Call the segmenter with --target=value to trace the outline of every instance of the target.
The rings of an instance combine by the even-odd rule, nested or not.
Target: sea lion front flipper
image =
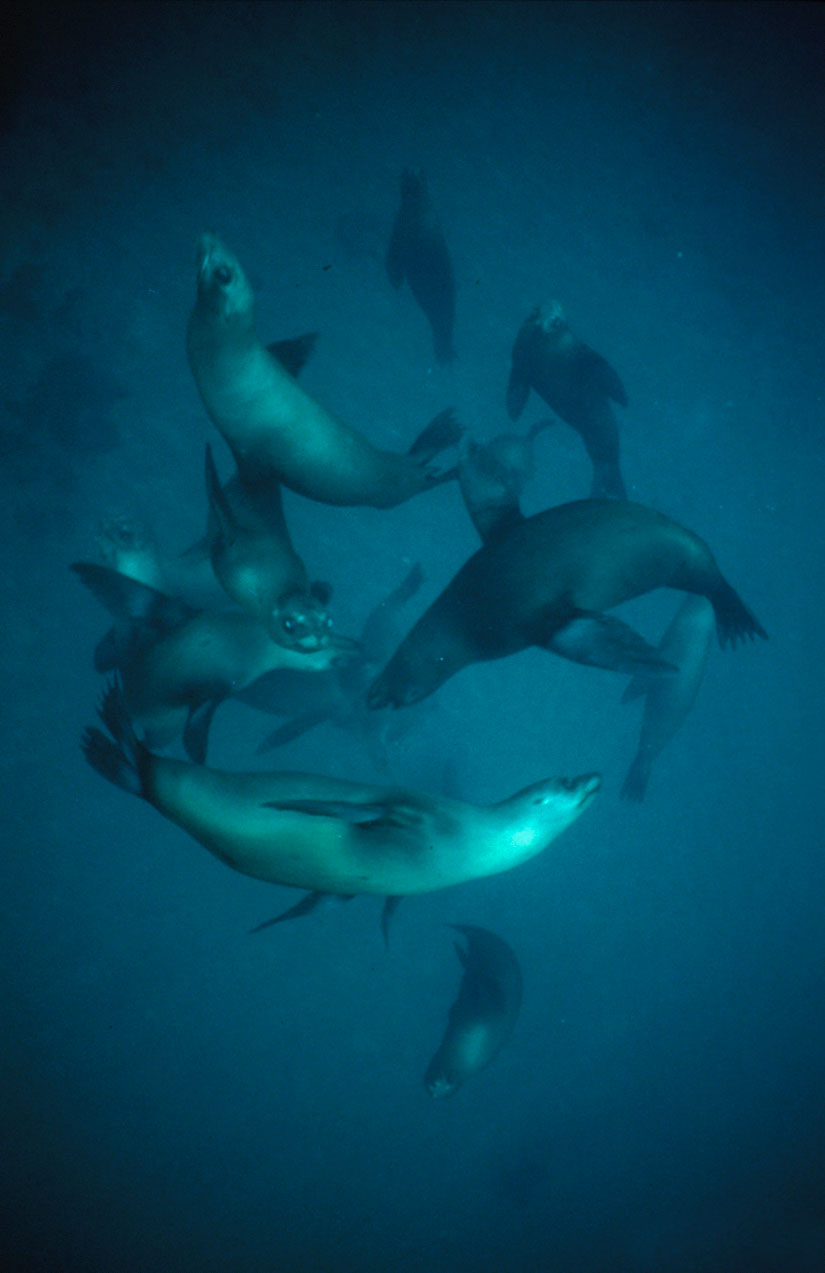
[[[290,375],[297,378],[314,350],[318,337],[318,332],[309,332],[295,338],[286,339],[270,343],[267,347],[268,351]]]
[[[312,816],[334,818],[367,828],[379,830],[407,830],[421,827],[421,810],[408,803],[404,804],[394,800],[371,802],[302,799],[292,800],[265,801],[261,806],[278,810],[302,813]]]
[[[603,393],[614,402],[624,407],[628,407],[628,397],[619,376],[605,358],[587,345],[581,344],[579,351],[580,359],[586,370],[588,375]]]
[[[506,406],[510,419],[515,420],[521,415],[528,400],[531,386],[529,380],[525,378],[515,366],[511,370],[506,393]]]
[[[222,700],[215,697],[190,710],[183,733],[183,745],[188,756],[195,764],[204,765],[206,761],[209,732],[214,715],[217,708]]]
[[[547,641],[539,643],[552,652],[572,661],[613,671],[635,673],[642,669],[649,674],[668,674],[677,670],[673,664],[662,658],[659,652],[629,626],[613,616],[591,611],[575,610],[566,623],[555,629]]]

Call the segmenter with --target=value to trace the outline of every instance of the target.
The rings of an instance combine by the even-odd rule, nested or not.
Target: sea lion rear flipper
[[[216,710],[221,700],[216,698],[208,701],[190,710],[183,733],[183,745],[188,756],[195,764],[202,765],[206,763],[209,731]]]
[[[464,431],[457,419],[454,409],[448,408],[437,414],[415,439],[408,450],[408,456],[425,465],[444,450],[460,441]]]
[[[276,916],[253,927],[249,932],[253,934],[264,930],[269,927],[292,919],[301,917],[314,911],[329,897],[335,896],[344,901],[352,900],[352,895],[332,895],[322,891],[315,890],[307,893],[296,903]]]
[[[282,746],[309,731],[329,718],[330,714],[326,707],[300,714],[268,734],[258,745],[256,749],[256,754],[262,754],[267,751]]]
[[[567,622],[555,629],[547,641],[542,643],[548,650],[572,661],[613,671],[636,673],[642,668],[649,674],[671,673],[677,670],[673,664],[662,658],[661,654],[629,626],[613,616],[591,611],[574,610]]]
[[[768,634],[730,584],[723,579],[713,592],[707,594],[715,612],[719,644],[723,648],[729,644],[733,649],[739,641],[744,641],[758,636],[768,640]]]
[[[267,345],[267,349],[290,375],[297,378],[314,350],[318,337],[318,332],[310,332],[294,338],[277,341]]]
[[[515,420],[521,415],[528,400],[531,386],[529,380],[525,378],[515,366],[511,370],[506,393],[506,406],[510,419]]]

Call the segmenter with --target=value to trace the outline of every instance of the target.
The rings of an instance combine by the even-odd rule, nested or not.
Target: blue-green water
[[[20,75],[8,77],[0,143],[0,415],[3,571],[3,1126],[4,1268],[41,1273],[241,1273],[431,1273],[821,1273],[825,1266],[822,776],[823,294],[823,22],[818,5],[443,3],[181,4],[32,7],[2,39]],[[637,742],[638,711],[619,705],[624,680],[533,651],[466,670],[446,685],[390,754],[395,779],[488,802],[546,775],[602,771],[604,789],[588,813],[541,857],[509,874],[404,903],[384,952],[375,900],[363,899],[251,937],[247,930],[296,896],[232,873],[143,804],[104,783],[84,765],[77,743],[100,693],[90,654],[107,620],[67,567],[94,554],[99,520],[123,512],[152,524],[164,545],[183,548],[203,531],[203,442],[228,457],[202,410],[186,361],[183,337],[194,294],[194,240],[208,227],[224,236],[251,272],[264,339],[321,331],[303,380],[309,392],[380,445],[403,451],[426,421],[448,404],[481,440],[509,428],[503,400],[514,333],[536,301],[559,298],[575,331],[619,370],[631,403],[619,416],[628,492],[701,533],[772,639],[731,652],[714,649],[695,710],[655,767],[644,805],[618,799]],[[313,576],[334,582],[337,627],[351,632],[417,560],[426,572],[412,620],[477,546],[455,485],[447,485],[389,512],[323,507],[286,493],[289,525]],[[513,1037],[492,1065],[447,1102],[431,1102],[421,1082],[459,981],[447,921],[486,925],[514,946],[524,973],[524,1003]],[[452,252],[458,287],[455,365],[434,364],[429,329],[408,291],[392,291],[382,267],[403,167],[423,166]],[[272,720],[230,702],[217,715],[210,760],[229,769],[269,763],[380,782],[359,739],[325,725],[266,763],[253,750]],[[541,435],[525,511],[586,495],[591,473],[578,436],[562,426]],[[654,641],[669,619],[675,599],[657,593],[622,612]]]

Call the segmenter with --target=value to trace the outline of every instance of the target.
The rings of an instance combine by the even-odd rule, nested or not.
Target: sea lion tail
[[[81,746],[84,755],[89,764],[107,780],[137,796],[144,796],[143,769],[148,752],[135,734],[124,703],[122,689],[118,681],[113,679],[103,694],[97,711],[109,735],[94,727],[87,727],[83,735]]]
[[[768,634],[731,585],[722,579],[719,585],[708,597],[714,607],[719,644],[723,648],[729,645],[733,648],[741,641],[752,640],[757,636],[768,640]]]

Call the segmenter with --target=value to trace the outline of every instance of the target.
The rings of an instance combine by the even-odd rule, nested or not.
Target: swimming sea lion
[[[454,1092],[472,1075],[487,1065],[495,1056],[513,1029],[520,1008],[522,996],[522,976],[518,960],[509,945],[489,930],[469,925],[450,925],[465,934],[467,941],[466,953],[456,942],[456,952],[465,969],[458,996],[449,1013],[447,1029],[441,1044],[427,1067],[423,1083],[432,1097],[442,1098]]]
[[[586,500],[562,505],[517,522],[507,533],[493,538],[473,555],[412,629],[368,692],[369,707],[404,706],[422,700],[469,663],[499,658],[536,644],[581,663],[618,671],[673,671],[673,667],[625,624],[602,612],[655,588],[666,587],[707,596],[714,609],[720,645],[767,634],[722,575],[707,545],[696,535],[654,510],[622,500]]]
[[[428,892],[510,869],[538,854],[586,809],[601,783],[597,775],[542,781],[495,805],[480,807],[407,789],[369,786],[318,775],[294,773],[229,773],[154,754],[137,739],[116,686],[104,696],[100,715],[111,737],[94,728],[87,729],[82,744],[87,759],[105,778],[140,796],[234,870],[262,880],[326,893],[400,895]]]
[[[450,363],[455,357],[452,339],[455,309],[455,282],[452,264],[444,236],[428,194],[426,178],[423,172],[406,169],[401,177],[401,205],[396,217],[386,257],[387,274],[393,287],[400,288],[405,277],[415,298],[432,326],[435,357],[439,363]]]
[[[114,650],[106,659],[96,656],[98,671],[117,667],[123,678],[126,707],[152,747],[166,747],[182,734],[187,753],[198,762],[205,761],[209,727],[218,704],[273,669],[286,667],[309,672],[323,671],[343,657],[350,657],[356,643],[334,636],[327,646],[308,652],[274,643],[260,621],[241,611],[200,612],[101,565],[75,562],[72,569],[116,619]]]
[[[580,433],[593,465],[592,497],[627,498],[620,469],[618,427],[609,401],[627,406],[627,396],[618,375],[605,359],[572,334],[560,305],[554,301],[534,310],[519,330],[512,352],[512,365],[506,396],[507,409],[511,419],[517,419],[524,409],[531,389],[535,390],[556,414]]]
[[[208,535],[211,562],[216,576],[228,595],[263,624],[272,640],[283,646],[306,652],[319,649],[329,643],[332,622],[327,610],[331,590],[328,584],[310,582],[304,563],[294,548],[284,518],[280,484],[272,478],[253,489],[236,480],[221,488],[210,447],[206,446],[206,480],[211,519]]]
[[[553,424],[549,419],[534,424],[526,435],[504,434],[494,437],[490,442],[482,444],[467,436],[463,439],[458,468],[459,484],[466,508],[483,542],[506,531],[523,518],[520,506],[520,495],[534,472],[533,446],[536,435]]]
[[[428,464],[439,452],[458,441],[461,432],[451,412],[442,412],[418,437],[406,455],[380,450],[317,404],[259,340],[255,330],[253,291],[237,258],[212,234],[203,234],[197,247],[198,295],[189,323],[187,345],[190,364],[206,410],[234,453],[242,480],[253,484],[272,476],[297,493],[328,504],[390,508],[455,475],[454,471],[437,473]]]
[[[658,647],[660,654],[679,669],[671,676],[653,678],[636,677],[628,686],[622,698],[624,704],[644,695],[645,701],[638,751],[627,773],[621,793],[624,798],[639,801],[643,800],[653,762],[681,726],[693,704],[704,676],[714,624],[713,608],[703,596],[687,596],[677,610]]]

